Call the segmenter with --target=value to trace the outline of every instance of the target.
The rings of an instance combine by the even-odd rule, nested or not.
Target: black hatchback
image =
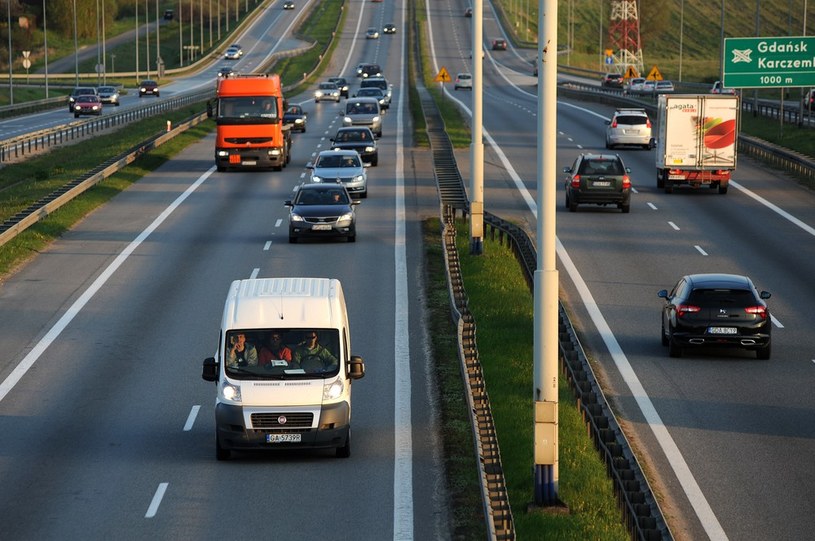
[[[724,348],[754,350],[758,359],[769,360],[771,352],[771,330],[772,326],[770,312],[765,300],[772,296],[766,291],[758,291],[748,277],[739,275],[714,273],[688,275],[681,278],[671,291],[661,290],[657,295],[666,301],[662,311],[661,339],[663,346],[668,346],[670,357],[681,357],[684,350],[690,348]]]
[[[358,126],[339,128],[336,134],[331,140],[331,148],[335,150],[355,150],[363,161],[371,164],[371,166],[377,166],[378,162],[378,152],[376,140],[370,128]]]

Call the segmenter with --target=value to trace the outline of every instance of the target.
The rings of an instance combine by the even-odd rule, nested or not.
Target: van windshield
[[[339,340],[339,333],[337,329],[252,329],[227,331],[224,358],[226,375],[238,379],[278,379],[323,378],[335,376],[338,372],[341,355]]]

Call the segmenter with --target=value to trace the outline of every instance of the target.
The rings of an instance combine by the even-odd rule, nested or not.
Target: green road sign
[[[723,83],[725,87],[740,88],[799,87],[815,86],[815,37],[800,36],[791,37],[725,38],[723,56]]]

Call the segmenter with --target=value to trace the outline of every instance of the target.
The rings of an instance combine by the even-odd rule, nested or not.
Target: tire
[[[570,198],[569,198],[567,194],[567,206],[570,212],[576,212],[577,210],[578,204]]]
[[[657,171],[656,185],[658,189],[663,189],[665,183],[664,178],[661,171]]]
[[[356,236],[355,234],[347,237],[347,242],[351,243],[355,243],[356,241]]]
[[[630,203],[628,204],[621,204],[620,207],[622,213],[630,213]]]
[[[669,351],[669,356],[673,358],[682,358],[682,348],[677,345],[673,340],[672,337],[669,337],[669,345],[668,343]]]
[[[216,459],[219,461],[225,461],[231,459],[231,451],[228,449],[222,448],[218,439],[216,435]]]
[[[223,166],[218,164],[217,166],[216,164],[216,168],[218,172],[224,172],[227,170],[226,167]]]
[[[667,336],[666,335],[664,327],[664,323],[663,321],[661,328],[661,342],[662,346],[668,346],[669,344],[669,340]]]
[[[665,183],[664,186],[664,192],[667,194],[672,194],[673,192],[673,185],[669,183]]]
[[[289,242],[290,244],[294,244],[297,243],[298,239],[296,236],[291,236],[290,234],[289,238]]]
[[[376,167],[378,164],[378,158],[376,158],[371,161],[371,165],[372,167]]]
[[[720,183],[718,187],[718,193],[722,195],[726,194],[728,191],[728,184],[722,184]]]
[[[336,448],[336,457],[341,458],[346,458],[350,457],[351,453],[351,432],[349,428],[345,444],[342,446]]]
[[[367,189],[366,191],[361,193],[360,196],[360,198],[367,198],[368,196]]]
[[[570,204],[569,200],[568,191],[565,196],[565,198],[564,207],[568,209],[570,208]]]
[[[768,343],[766,347],[756,350],[756,355],[757,359],[762,360],[769,360],[771,356],[771,343]]]
[[[74,115],[75,118],[79,118],[80,116],[80,114],[76,113]]]

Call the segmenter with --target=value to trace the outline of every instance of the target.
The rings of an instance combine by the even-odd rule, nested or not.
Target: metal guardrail
[[[22,211],[0,224],[0,246],[4,245],[20,233],[50,215],[56,210],[111,175],[128,165],[141,155],[151,150],[170,140],[177,135],[207,119],[206,113],[201,113],[178,125],[170,131],[158,134],[152,138],[137,145],[102,164],[81,177],[70,182],[34,203]]]
[[[181,108],[190,104],[202,102],[214,96],[214,90],[206,90],[165,99],[153,100],[149,104],[110,115],[103,115],[92,119],[73,122],[67,125],[43,130],[0,142],[0,163],[4,163],[22,158],[30,154],[39,152],[113,127]]]

